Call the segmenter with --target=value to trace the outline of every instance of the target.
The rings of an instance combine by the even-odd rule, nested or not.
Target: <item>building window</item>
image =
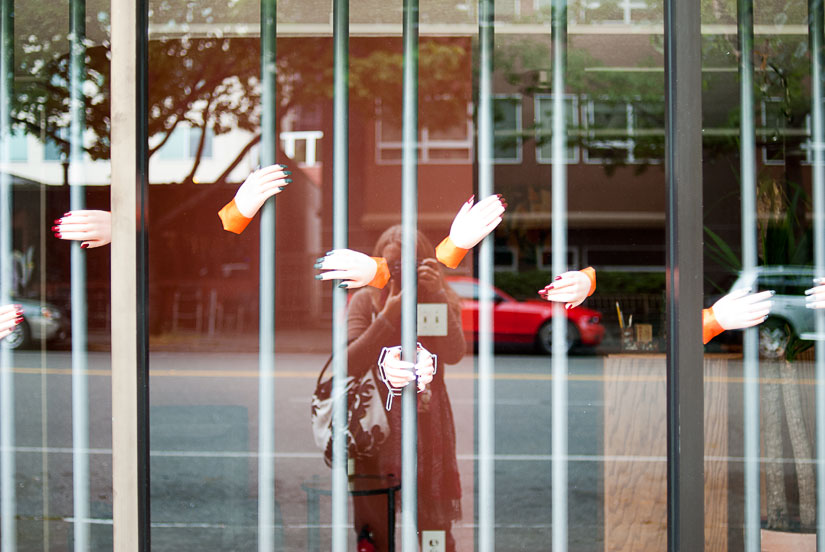
[[[552,138],[553,94],[536,94],[535,101],[536,151],[536,156],[538,163],[552,163]],[[575,164],[579,162],[578,130],[579,126],[579,105],[578,98],[574,95],[565,95],[564,99],[566,119],[568,134],[566,160],[568,164]]]
[[[324,135],[322,131],[285,131],[280,133],[280,139],[282,147],[286,156],[297,163],[300,166],[311,167],[316,165],[320,156],[318,147],[320,142]]]
[[[62,149],[55,140],[47,137],[44,148],[44,161],[63,161],[65,156]],[[61,139],[65,139],[68,132],[68,130],[64,128],[58,128],[56,134]]]
[[[24,162],[28,160],[28,141],[27,136],[24,132],[17,131],[12,134],[10,142],[10,161],[15,162]]]
[[[423,126],[419,129],[418,144],[418,159],[420,164],[471,164],[473,160],[473,127],[471,113],[472,106],[468,105],[465,123],[441,129],[433,129]],[[381,164],[402,164],[402,123],[400,117],[382,113],[381,104],[377,102],[376,132],[376,163]]]
[[[638,99],[631,101],[600,98],[588,100],[585,104],[586,145],[584,154],[585,162],[593,164],[636,164],[662,163],[664,156],[664,104],[662,100]]]
[[[494,137],[494,163],[521,163],[522,159],[522,103],[520,95],[496,95],[493,99]]]
[[[158,158],[162,160],[187,160],[194,159],[197,153],[202,131],[200,127],[194,127],[178,125],[172,132],[165,144],[157,152]],[[207,128],[206,136],[204,140],[204,147],[201,158],[205,159],[210,159],[213,155],[213,143],[214,133],[211,128]]]
[[[812,151],[810,114],[806,114],[804,121],[804,128],[795,128],[787,126],[788,118],[785,113],[786,107],[781,97],[771,97],[761,101],[760,118],[762,127],[757,133],[757,138],[761,144],[762,160],[765,165],[784,165],[788,155],[798,151],[804,152],[800,163],[807,165],[813,162]]]

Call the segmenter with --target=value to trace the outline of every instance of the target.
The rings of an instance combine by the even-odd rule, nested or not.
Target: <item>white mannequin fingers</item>
[[[325,280],[342,279],[354,279],[353,271],[347,270],[333,270],[331,271],[325,272],[318,275],[317,279],[327,281]]]
[[[55,236],[59,239],[65,240],[82,241],[89,240],[97,237],[91,232],[86,231],[82,232],[75,232],[68,232],[56,233]]]

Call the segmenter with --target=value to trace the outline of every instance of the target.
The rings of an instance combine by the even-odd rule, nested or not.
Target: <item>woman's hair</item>
[[[378,239],[373,250],[373,257],[381,257],[385,248],[391,244],[395,244],[401,247],[402,241],[402,225],[399,224],[391,227],[384,231]],[[434,255],[434,247],[428,238],[419,231],[417,231],[416,248],[417,258],[422,259]]]

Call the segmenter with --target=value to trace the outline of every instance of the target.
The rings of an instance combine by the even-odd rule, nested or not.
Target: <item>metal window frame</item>
[[[703,285],[702,214],[701,58],[700,3],[664,0],[665,59],[665,142],[667,263],[666,267],[667,373],[667,534],[669,551],[687,550],[704,551],[704,425],[703,354],[701,328],[701,314]]]

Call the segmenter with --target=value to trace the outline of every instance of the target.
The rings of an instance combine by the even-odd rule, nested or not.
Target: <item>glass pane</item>
[[[0,150],[4,171],[0,177],[3,200],[11,203],[11,216],[0,215],[0,246],[0,296],[0,304],[19,304],[22,314],[13,332],[2,340],[0,398],[2,470],[9,478],[0,482],[3,547],[12,550],[106,550],[112,547],[112,489],[110,343],[110,256],[108,242],[93,239],[108,233],[109,187],[109,4],[105,2],[53,1],[8,2],[13,10],[13,36],[2,36],[3,43],[14,47],[9,79],[0,84],[13,98],[4,104],[0,135],[7,142]],[[82,30],[72,28],[69,15],[73,10]],[[73,92],[79,109],[70,111]],[[94,219],[91,228],[77,229]],[[72,57],[71,40],[77,40]]]
[[[703,27],[703,91],[705,270],[705,306],[724,316],[726,305],[716,302],[735,291],[774,292],[769,311],[760,312],[750,331],[725,331],[707,343],[705,361],[705,433],[706,504],[727,504],[727,520],[715,519],[706,512],[707,542],[723,543],[728,549],[739,549],[761,538],[762,549],[773,549],[780,541],[795,542],[796,549],[816,549],[814,441],[815,413],[814,389],[817,379],[813,363],[820,343],[815,327],[815,311],[806,308],[805,291],[814,286],[814,236],[813,227],[812,86],[812,54],[809,47],[809,23],[806,3],[767,1],[741,4],[753,13],[752,24],[732,2],[703,7],[702,22],[725,22],[714,31]],[[753,70],[744,72],[749,81],[739,77],[739,56],[731,48],[753,62]],[[740,42],[750,31],[753,35],[752,45]]]

